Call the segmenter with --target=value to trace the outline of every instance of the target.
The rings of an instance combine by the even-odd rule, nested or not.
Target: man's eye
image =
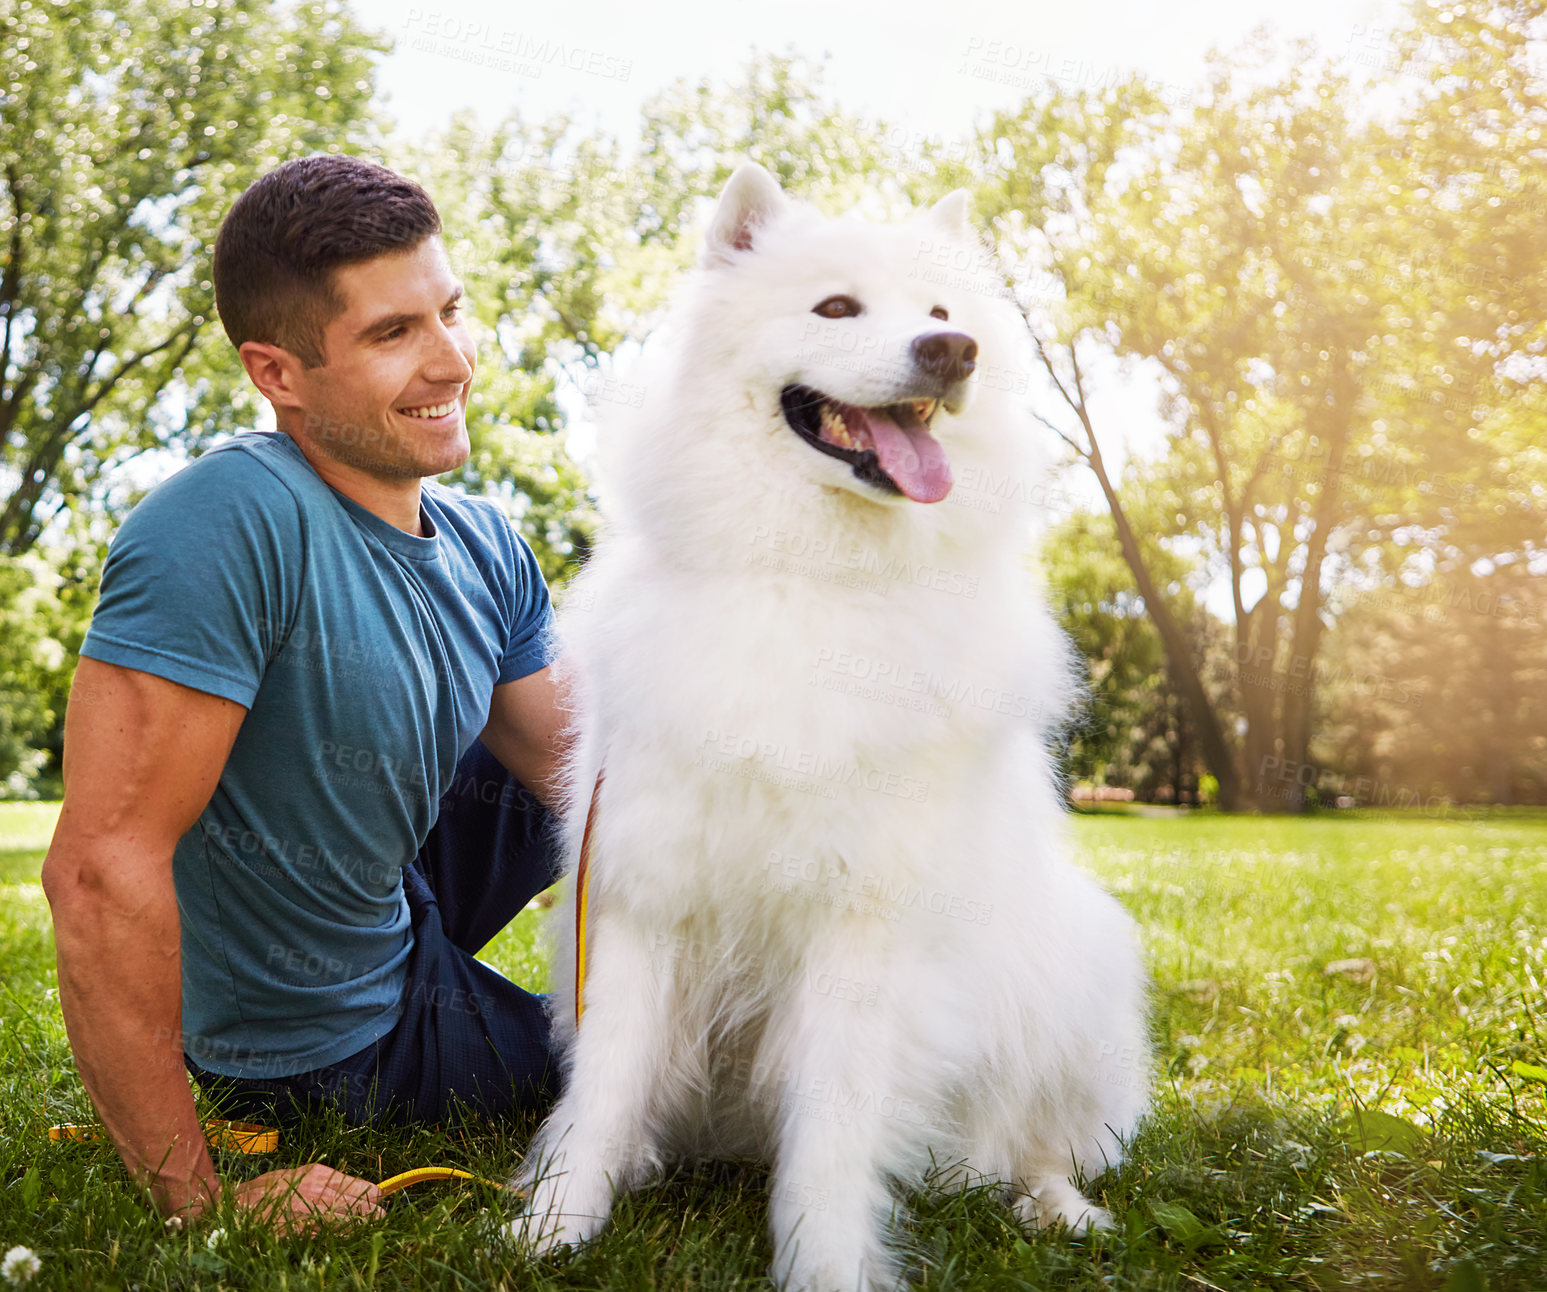
[[[462,311],[462,306],[461,302],[454,302],[446,307],[443,313],[443,317],[448,318],[454,317]]]
[[[404,334],[405,329],[400,326],[392,329],[380,335],[378,339],[383,341],[392,340]]]

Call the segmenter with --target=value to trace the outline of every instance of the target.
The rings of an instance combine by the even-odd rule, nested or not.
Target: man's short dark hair
[[[213,252],[213,276],[217,308],[226,333],[235,347],[252,340],[277,345],[298,356],[309,369],[325,364],[323,341],[326,325],[347,306],[332,282],[335,269],[386,254],[407,252],[441,230],[441,221],[431,200],[421,187],[384,167],[355,157],[329,154],[288,161],[265,175],[238,197],[222,223]]]

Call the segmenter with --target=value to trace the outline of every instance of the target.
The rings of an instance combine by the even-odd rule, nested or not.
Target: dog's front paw
[[[1014,1207],[1017,1217],[1028,1230],[1061,1225],[1067,1227],[1072,1237],[1079,1237],[1096,1230],[1106,1230],[1114,1227],[1113,1217],[1108,1211],[1089,1201],[1065,1177],[1048,1177],[1038,1181],[1025,1193],[1015,1200]]]
[[[849,1223],[841,1226],[822,1223],[829,1218],[809,1209],[792,1225],[776,1220],[772,1231],[776,1256],[769,1273],[779,1292],[890,1292],[904,1286],[900,1266],[884,1244],[881,1232],[863,1217],[853,1217]]]
[[[502,1240],[538,1260],[564,1249],[577,1247],[594,1239],[605,1225],[610,1207],[602,1200],[577,1201],[572,1190],[560,1188],[559,1183],[543,1179],[523,1189],[528,1195],[526,1210],[499,1230]]]
[[[526,1210],[500,1230],[501,1240],[537,1258],[591,1241],[601,1232],[613,1207],[613,1191],[603,1175],[596,1187],[585,1188],[573,1172],[556,1167],[534,1180],[528,1170],[519,1172],[509,1187],[526,1197]]]
[[[588,1241],[601,1226],[596,1224],[595,1230],[562,1221],[556,1222],[552,1217],[523,1214],[505,1224],[498,1232],[501,1242],[536,1261],[565,1250],[578,1247]]]

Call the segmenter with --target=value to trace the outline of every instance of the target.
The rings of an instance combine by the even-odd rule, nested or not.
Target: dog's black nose
[[[916,338],[911,347],[916,365],[931,376],[946,382],[956,382],[964,380],[974,372],[977,344],[973,338],[958,332],[938,332]]]

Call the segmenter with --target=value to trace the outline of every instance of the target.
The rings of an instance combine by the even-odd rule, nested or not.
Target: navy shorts
[[[285,1120],[320,1104],[334,1104],[350,1123],[443,1122],[455,1100],[489,1116],[545,1107],[557,1095],[558,1067],[551,1054],[547,998],[527,992],[475,958],[476,953],[559,874],[561,860],[556,821],[538,799],[505,769],[479,740],[462,759],[423,848],[403,873],[413,932],[401,1018],[393,1030],[357,1054],[320,1069],[275,1079],[233,1078],[205,1072],[185,1055],[187,1067],[224,1116],[245,1120]]]

